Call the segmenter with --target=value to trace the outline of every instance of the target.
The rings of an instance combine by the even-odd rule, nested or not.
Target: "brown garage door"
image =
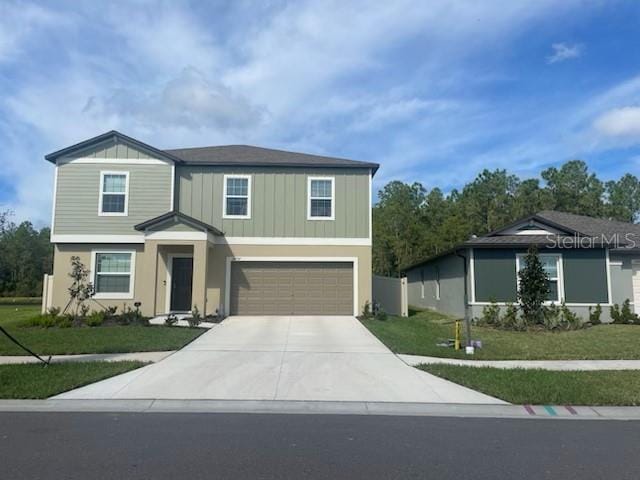
[[[235,315],[353,315],[353,263],[346,262],[232,262],[231,267],[230,292],[230,314]]]

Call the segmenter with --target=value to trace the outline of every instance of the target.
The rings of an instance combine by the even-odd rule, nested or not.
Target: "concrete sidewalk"
[[[540,369],[560,371],[586,371],[609,370],[640,370],[640,360],[509,360],[499,361],[458,359],[424,356],[402,354],[398,354],[399,358],[409,365],[414,366],[421,364],[443,364],[463,366],[482,367],[489,367],[507,369]]]
[[[153,400],[145,399],[123,400],[91,400],[50,399],[46,400],[0,400],[0,412],[95,412],[116,413],[241,413],[369,415],[499,418],[584,420],[640,420],[640,407],[605,407],[573,406],[486,404],[471,404],[403,402],[325,401],[247,400]]]
[[[109,361],[128,361],[157,362],[174,353],[174,351],[157,351],[155,352],[141,352],[121,353],[99,354],[56,355],[51,356],[51,363],[72,362]],[[38,359],[32,356],[0,356],[0,365],[4,365],[30,363],[41,363]],[[41,355],[42,358],[46,359],[48,355]]]

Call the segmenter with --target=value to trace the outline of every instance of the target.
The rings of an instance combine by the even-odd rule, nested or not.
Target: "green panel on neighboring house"
[[[606,263],[606,255],[603,249],[566,249],[561,251],[563,259],[565,302],[570,303],[608,303],[608,298]]]
[[[516,251],[511,249],[480,249],[474,248],[474,256],[475,300],[479,302],[487,302],[491,301],[502,302],[516,302],[517,298],[516,289],[517,289],[516,278]]]

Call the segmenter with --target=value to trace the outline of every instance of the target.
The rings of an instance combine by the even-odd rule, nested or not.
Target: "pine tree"
[[[549,293],[548,281],[548,277],[538,256],[538,252],[536,246],[531,246],[529,249],[525,258],[525,265],[518,273],[519,282],[518,297],[521,306],[523,317],[526,323],[531,325],[544,323],[544,309],[543,305],[546,300]]]

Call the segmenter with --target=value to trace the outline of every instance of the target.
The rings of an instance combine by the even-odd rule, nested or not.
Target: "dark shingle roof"
[[[371,168],[375,172],[379,167],[378,163],[365,162],[353,160],[294,152],[244,145],[228,145],[226,146],[217,146],[175,149],[164,150],[165,152],[181,159],[188,164],[215,165],[248,166],[318,167],[351,168]]]
[[[605,236],[630,234],[635,235],[640,235],[640,225],[637,224],[580,215],[557,211],[542,211],[536,215],[542,218],[558,224],[563,225],[580,232],[588,236],[594,236],[605,235]]]
[[[492,248],[510,247],[523,248],[529,245],[556,247],[560,245],[564,248],[569,248],[573,245],[579,247],[608,248],[615,252],[622,253],[633,253],[638,254],[640,250],[640,225],[637,224],[548,210],[539,212],[486,235],[472,238],[444,252],[403,268],[406,271],[467,247]],[[503,235],[499,233],[514,226],[531,220],[546,223],[550,226],[566,233],[555,235]]]
[[[374,175],[379,167],[377,163],[287,151],[244,145],[212,146],[161,150],[114,130],[113,130],[76,144],[45,155],[45,159],[53,163],[61,156],[68,155],[107,140],[120,140],[152,153],[162,158],[166,158],[180,164],[239,166],[266,166],[299,167],[361,168],[371,169]]]

